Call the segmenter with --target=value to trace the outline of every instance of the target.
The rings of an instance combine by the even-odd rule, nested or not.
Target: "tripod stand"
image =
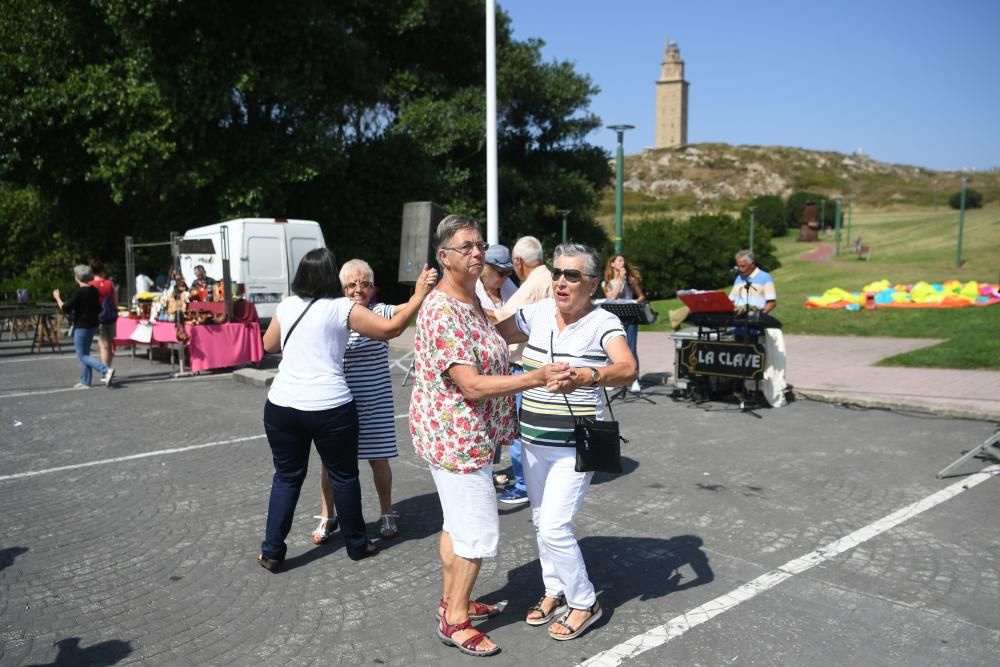
[[[610,301],[605,300],[598,305],[604,309],[616,315],[621,321],[623,325],[646,323],[651,323],[655,321],[656,315],[646,304],[630,300]],[[655,405],[655,401],[639,393],[630,394],[629,387],[621,387],[618,391],[611,395],[608,400],[609,404],[617,400],[626,401],[630,398],[642,400]]]
[[[963,455],[958,459],[936,474],[937,478],[943,478],[950,471],[959,465],[973,458],[981,456],[1000,463],[1000,431],[997,432],[981,444]],[[988,448],[993,447],[992,451]]]

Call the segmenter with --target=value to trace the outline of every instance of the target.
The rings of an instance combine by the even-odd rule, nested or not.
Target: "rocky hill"
[[[969,187],[983,194],[985,204],[1000,200],[1000,169],[984,172],[943,172],[912,166],[882,163],[862,153],[848,154],[774,146],[734,146],[716,143],[688,145],[674,149],[647,149],[640,154],[625,156],[624,187],[631,213],[661,209],[699,211],[738,209],[749,200],[759,195],[772,194],[786,198],[796,191],[809,191],[853,201],[857,205],[880,206],[946,206],[949,196],[960,189],[962,176],[970,176]],[[605,196],[601,213],[613,212],[613,185]]]

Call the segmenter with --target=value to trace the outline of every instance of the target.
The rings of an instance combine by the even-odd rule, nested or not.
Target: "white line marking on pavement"
[[[124,377],[114,383],[119,386],[123,384],[144,385],[172,382],[194,381],[224,378],[231,376],[232,372],[227,373],[218,373],[200,376],[165,377],[157,379],[140,379]],[[70,387],[22,392],[6,394],[0,394],[0,400],[10,398],[70,392],[90,391]],[[91,390],[99,390],[103,394],[106,388],[99,384],[91,385]]]
[[[221,441],[212,442],[184,447],[167,449],[125,456],[51,468],[40,470],[24,472],[0,476],[0,481],[31,477],[39,475],[113,463],[121,462],[190,451],[217,446],[245,442],[266,437],[263,433],[259,435],[250,436]]]
[[[394,416],[394,420],[397,420],[404,419],[408,418],[408,414],[400,414]]]
[[[916,502],[801,557],[793,560],[729,592],[672,619],[665,624],[651,629],[593,657],[580,664],[589,667],[611,667],[679,637],[695,626],[699,625],[776,586],[786,580],[859,545],[991,478],[1000,474],[1000,465],[993,465],[921,500]]]
[[[75,355],[69,351],[64,353],[56,353],[62,356],[41,356],[43,357],[31,356],[13,359],[0,360],[0,364],[22,363],[27,362],[47,361],[58,360],[62,361],[75,359]]]

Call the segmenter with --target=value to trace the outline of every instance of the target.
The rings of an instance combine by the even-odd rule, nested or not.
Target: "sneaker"
[[[499,497],[499,502],[509,505],[520,505],[528,502],[528,495],[526,490],[519,489],[515,486],[512,486],[501,494]]]
[[[87,385],[79,382],[75,384],[74,383],[73,389],[89,389],[91,385]]]
[[[101,380],[104,385],[109,388],[111,387],[112,381],[115,371],[113,368],[109,368],[107,372],[103,375]]]
[[[641,393],[641,386],[638,380],[635,380],[630,387],[630,391],[633,393]]]

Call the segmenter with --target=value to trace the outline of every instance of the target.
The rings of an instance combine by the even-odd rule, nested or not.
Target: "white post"
[[[486,0],[486,139],[487,161],[486,191],[487,209],[486,213],[487,241],[490,245],[499,243],[498,222],[497,156],[496,117],[496,82],[495,23],[495,0]]]

